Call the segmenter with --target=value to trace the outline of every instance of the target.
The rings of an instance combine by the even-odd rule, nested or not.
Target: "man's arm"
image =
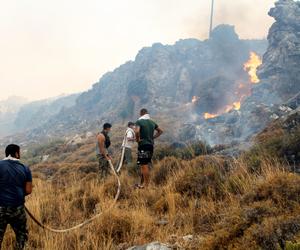
[[[154,139],[156,139],[162,135],[163,134],[163,130],[160,128],[158,127],[154,130],[156,130],[156,134],[154,135]]]
[[[108,161],[112,159],[109,157],[105,148],[105,137],[101,134],[99,134],[98,137],[98,142],[99,148],[101,155],[105,157]]]
[[[141,127],[137,126],[135,128],[135,136],[136,142],[140,142],[140,128]]]
[[[32,187],[33,189],[32,182],[32,175],[30,169],[27,167],[25,167],[26,178],[24,186],[25,196],[30,195],[32,192]]]
[[[25,194],[26,196],[31,194],[32,192],[32,182],[26,182],[25,185]]]

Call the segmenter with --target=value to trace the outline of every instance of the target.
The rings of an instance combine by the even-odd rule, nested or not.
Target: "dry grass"
[[[120,198],[116,206],[109,211],[105,210],[111,205],[116,189],[115,178],[109,177],[104,183],[98,179],[97,164],[94,160],[87,160],[93,153],[91,144],[82,148],[82,152],[78,149],[63,158],[69,160],[55,162],[51,157],[48,162],[32,166],[34,174],[34,191],[27,201],[28,208],[44,223],[56,228],[64,228],[73,226],[99,212],[104,212],[103,216],[86,227],[66,234],[56,234],[41,230],[29,219],[30,232],[29,249],[44,249],[48,250],[59,249],[125,249],[130,246],[143,244],[154,241],[160,241],[171,244],[176,244],[179,249],[278,249],[286,243],[293,250],[293,241],[299,237],[300,227],[300,176],[286,172],[279,161],[259,156],[259,171],[253,171],[252,161],[244,157],[237,160],[213,156],[200,156],[190,160],[183,160],[172,157],[168,157],[154,164],[152,184],[148,190],[137,190],[133,188],[137,177],[128,175],[124,170],[121,177],[122,187]],[[10,230],[3,243],[4,249],[10,249],[14,236]],[[195,236],[192,241],[183,241],[182,237],[191,234]],[[62,157],[59,153],[55,157]]]

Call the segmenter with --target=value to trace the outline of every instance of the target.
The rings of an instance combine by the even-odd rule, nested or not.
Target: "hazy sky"
[[[86,90],[100,78],[102,74],[134,58],[137,52],[144,46],[149,46],[156,41],[165,44],[172,44],[179,39],[192,37],[203,39],[207,37],[209,18],[210,0],[56,0],[0,0],[0,100],[12,95],[24,96],[30,99],[38,99],[46,97]],[[226,23],[234,24],[241,38],[262,38],[266,37],[268,29],[274,20],[267,15],[268,10],[274,4],[274,0],[215,0],[215,24]]]

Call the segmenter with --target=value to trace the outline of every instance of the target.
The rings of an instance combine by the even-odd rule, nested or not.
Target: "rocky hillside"
[[[179,118],[182,123],[193,119],[194,115],[217,110],[221,107],[230,103],[235,100],[235,93],[241,81],[248,82],[247,72],[243,68],[243,64],[248,60],[251,50],[260,55],[266,51],[267,43],[263,40],[241,40],[235,32],[233,26],[227,25],[222,25],[215,28],[213,32],[212,39],[203,41],[192,39],[181,40],[172,45],[155,44],[151,47],[144,48],[139,52],[134,61],[128,62],[113,71],[106,74],[88,91],[78,97],[75,105],[62,111],[50,119],[46,123],[27,134],[28,139],[39,137],[46,134],[51,137],[57,135],[75,134],[79,131],[93,130],[104,121],[118,122],[136,118],[138,109],[142,107],[148,107],[153,115],[169,114],[181,112]],[[193,98],[198,100],[193,107],[185,105],[191,104]]]
[[[262,40],[241,40],[235,32],[233,26],[221,25],[215,28],[211,39],[203,41],[192,39],[181,40],[173,45],[154,44],[152,47],[144,48],[139,52],[134,61],[127,62],[112,72],[107,73],[88,91],[78,96],[74,105],[68,105],[62,109],[58,107],[48,113],[42,108],[37,111],[35,116],[28,116],[25,108],[16,123],[22,125],[21,129],[29,128],[26,137],[22,137],[24,141],[39,140],[46,135],[50,138],[65,136],[71,136],[83,132],[93,131],[105,121],[118,122],[136,118],[138,109],[144,106],[149,107],[151,113],[165,120],[175,118],[169,122],[175,126],[173,122],[175,119],[177,128],[186,125],[174,137],[179,140],[192,140],[196,138],[205,140],[211,144],[226,144],[248,140],[253,135],[264,129],[267,124],[296,109],[298,104],[291,107],[287,103],[297,103],[297,95],[300,91],[299,87],[300,71],[298,66],[300,61],[299,48],[299,15],[300,3],[290,0],[279,0],[268,14],[276,19],[269,32],[268,39],[268,44]],[[256,67],[260,65],[259,56],[263,56],[263,62],[257,71],[257,79],[248,78],[253,68],[248,69],[249,55],[251,60],[256,61]],[[34,130],[30,126],[34,120]],[[24,126],[20,121],[25,121]]]
[[[292,0],[280,0],[275,4],[275,8],[270,9],[269,15],[275,19],[276,21],[271,28],[268,36],[269,46],[267,51],[264,55],[263,64],[259,71],[259,76],[262,80],[263,89],[268,89],[271,95],[263,93],[262,100],[266,103],[271,104],[282,103],[293,97],[296,93],[300,92],[300,68],[299,70],[300,57],[300,2],[296,2]]]
[[[235,141],[247,140],[249,137],[265,128],[268,123],[281,117],[286,115],[293,110],[296,110],[299,106],[300,78],[300,70],[299,66],[300,62],[300,3],[292,0],[280,0],[275,4],[275,8],[270,9],[269,15],[275,18],[276,21],[271,28],[269,32],[268,39],[269,44],[267,51],[263,57],[263,63],[258,71],[258,75],[260,82],[252,87],[250,96],[242,102],[240,110],[227,113],[201,123],[194,126],[194,133],[192,137],[204,138],[212,144],[223,143],[231,143]]]
[[[11,126],[15,119],[22,105],[23,105],[28,102],[25,98],[13,96],[14,97],[9,97],[8,99],[1,101],[0,102],[0,137],[8,134],[13,131]]]
[[[66,143],[59,141],[29,149],[24,155],[23,160],[30,165],[33,172],[35,189],[32,195],[28,196],[26,205],[35,216],[48,226],[61,229],[74,226],[102,212],[103,214],[87,226],[63,235],[43,231],[30,219],[28,220],[30,235],[28,245],[28,249],[92,249],[114,250],[181,249],[191,250],[202,249],[206,250],[219,249],[260,249],[264,250],[291,249],[300,249],[300,175],[292,172],[299,170],[300,158],[300,112],[295,111],[284,119],[279,119],[271,124],[256,137],[254,147],[235,158],[217,155],[211,150],[204,150],[203,145],[195,143],[183,148],[179,151],[173,150],[171,156],[166,148],[156,148],[151,184],[147,190],[134,189],[139,177],[137,168],[133,165],[124,167],[120,176],[121,182],[121,190],[119,198],[115,206],[111,207],[117,188],[116,180],[112,175],[105,180],[99,181],[99,170],[94,148],[94,138],[86,136],[82,141]],[[15,237],[10,229],[3,242],[4,249],[9,249]],[[118,163],[118,154],[114,153],[113,158],[114,163]],[[112,141],[114,145],[119,141],[114,137]]]
[[[253,50],[261,54],[265,51],[264,41],[244,41],[239,39],[232,26],[222,25],[213,30],[212,40],[201,41],[194,39],[181,40],[172,46],[165,46],[161,44],[155,44],[149,48],[143,48],[136,57],[135,61],[126,63],[111,73],[106,74],[92,89],[78,98],[75,110],[81,109],[88,110],[95,115],[111,116],[111,119],[115,119],[121,116],[127,118],[135,114],[134,111],[143,106],[148,106],[153,112],[168,111],[184,104],[191,102],[193,96],[199,96],[203,91],[203,96],[206,92],[205,87],[216,78],[222,78],[228,82],[227,86],[228,91],[232,90],[232,85],[234,85],[234,80],[246,75],[242,68],[244,62],[249,58],[249,52]],[[85,111],[82,115],[89,119],[90,114]]]
[[[62,96],[53,98],[29,103],[21,107],[16,118],[14,122],[15,128],[22,131],[25,130],[31,130],[34,128],[41,126],[46,123],[51,117],[55,115],[61,111],[70,107],[74,106],[76,100],[79,94],[72,94],[74,95]]]
[[[57,114],[62,110],[70,107],[75,105],[75,101],[79,94],[75,94],[67,96],[62,96],[31,102],[26,101],[24,98],[18,97],[12,97],[4,101],[0,102],[0,137],[3,136],[4,137],[12,134],[19,133],[23,133],[27,131],[31,131],[37,127],[41,127],[52,117]]]
[[[45,136],[49,138],[74,135],[83,132],[93,131],[105,121],[119,123],[126,120],[136,118],[138,109],[142,107],[148,107],[153,115],[170,124],[178,130],[173,140],[191,140],[198,139],[205,140],[211,144],[227,144],[244,141],[249,141],[252,136],[265,128],[268,123],[285,115],[299,106],[290,107],[286,104],[291,102],[298,103],[294,97],[300,90],[299,83],[300,75],[299,19],[300,3],[292,0],[279,0],[269,13],[275,20],[268,34],[268,44],[262,40],[241,40],[230,25],[221,25],[215,28],[211,39],[201,41],[194,39],[181,40],[172,45],[155,44],[151,47],[144,48],[139,52],[134,61],[128,62],[113,71],[106,74],[88,91],[78,96],[74,105],[68,106],[54,113],[41,111],[30,119],[24,118],[28,125],[33,121],[39,121],[36,126],[20,138],[25,141],[38,141]],[[48,119],[35,119],[40,116],[45,113]],[[261,63],[259,58],[263,55],[262,65],[256,70]]]

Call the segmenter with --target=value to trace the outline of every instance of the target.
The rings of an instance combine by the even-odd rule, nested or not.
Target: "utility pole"
[[[213,26],[213,22],[214,12],[214,0],[212,0],[211,5],[211,10],[210,23],[209,34],[209,38],[211,38]]]

